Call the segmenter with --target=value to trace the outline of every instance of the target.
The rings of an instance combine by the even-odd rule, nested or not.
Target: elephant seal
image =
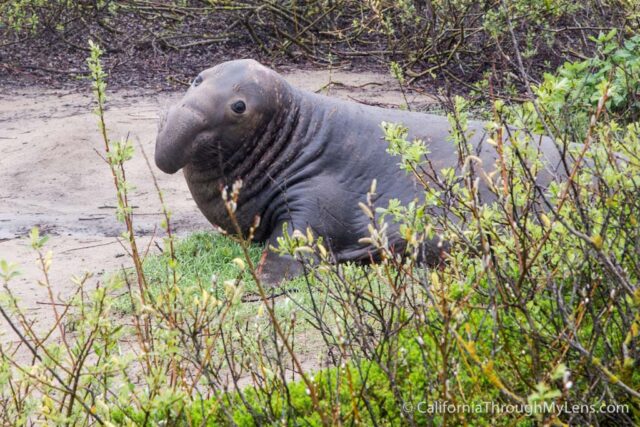
[[[192,195],[199,208],[210,222],[231,233],[235,233],[221,197],[221,190],[240,178],[244,181],[236,213],[242,232],[246,234],[257,216],[261,219],[254,236],[255,241],[276,245],[285,223],[290,231],[311,229],[328,243],[336,262],[370,260],[373,247],[359,243],[359,239],[368,235],[369,220],[358,207],[358,202],[365,201],[373,179],[377,179],[376,206],[386,206],[392,198],[407,203],[423,194],[413,177],[398,168],[398,160],[386,152],[387,145],[383,140],[382,122],[401,123],[408,129],[408,137],[421,139],[428,145],[429,159],[436,169],[460,166],[457,152],[448,140],[450,127],[446,118],[435,115],[374,107],[340,100],[296,89],[275,72],[253,60],[238,60],[222,63],[199,74],[180,102],[170,108],[161,123],[156,143],[155,161],[160,170],[170,174],[182,169]],[[267,249],[260,264],[260,275],[265,282],[273,284],[299,273],[302,266],[293,259],[282,257]],[[485,165],[493,165],[497,157],[495,148],[485,142],[486,132],[481,122],[470,122],[469,127],[473,134],[469,141]],[[404,247],[396,224],[388,224],[389,246]],[[551,141],[543,139],[541,150],[550,153],[558,152]],[[427,258],[439,256],[434,241],[427,250]],[[558,155],[550,163],[558,164]]]

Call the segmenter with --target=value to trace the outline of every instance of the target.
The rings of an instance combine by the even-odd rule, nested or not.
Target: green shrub
[[[606,34],[601,34],[593,39],[597,46],[597,55],[591,59],[563,64],[554,74],[546,73],[541,84],[533,88],[538,103],[544,115],[542,119],[538,117],[533,104],[527,102],[515,109],[514,113],[510,116],[510,120],[537,133],[545,133],[543,122],[548,123],[558,136],[574,136],[583,141],[592,114],[595,112],[606,85],[607,96],[604,106],[610,119],[622,124],[637,122],[640,117],[640,36],[636,35],[620,44],[616,38],[617,32],[615,28]]]

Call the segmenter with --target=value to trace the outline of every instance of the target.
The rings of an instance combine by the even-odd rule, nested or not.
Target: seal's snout
[[[197,136],[203,129],[203,120],[189,108],[183,105],[171,107],[161,118],[156,142],[156,146],[154,159],[157,167],[165,173],[172,174],[176,172],[186,165],[190,161],[191,153],[193,150],[193,142]]]
[[[161,114],[158,126],[158,134],[156,140],[156,144],[154,158],[157,167],[164,172],[171,174],[176,172],[177,170],[171,159],[170,150],[170,142],[167,140],[166,129],[167,120],[169,115],[169,110],[166,110]]]

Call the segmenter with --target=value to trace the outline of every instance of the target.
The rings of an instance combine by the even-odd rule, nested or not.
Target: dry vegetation
[[[225,59],[251,56],[273,64],[292,64],[326,67],[349,66],[388,69],[388,61],[396,61],[405,69],[408,80],[441,85],[444,79],[457,88],[471,89],[474,83],[485,80],[487,72],[493,72],[495,85],[508,90],[513,84],[520,88],[526,83],[517,71],[520,65],[515,55],[514,41],[520,46],[522,65],[534,81],[566,60],[584,59],[593,55],[594,45],[590,37],[614,28],[621,29],[621,36],[630,36],[638,27],[637,6],[633,0],[545,1],[456,0],[452,1],[326,0],[294,1],[171,0],[163,1],[139,0],[54,1],[14,0],[0,5],[0,54],[3,59],[0,74],[15,84],[33,81],[72,81],[88,72],[80,65],[87,53],[86,39],[98,42],[106,52],[104,60],[113,85],[173,86],[190,80],[200,70]]]

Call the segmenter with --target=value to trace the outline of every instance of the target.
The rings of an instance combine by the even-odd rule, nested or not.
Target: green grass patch
[[[206,290],[218,298],[224,294],[224,282],[230,280],[241,279],[245,285],[246,292],[257,292],[256,285],[247,270],[243,271],[233,260],[237,258],[245,259],[241,246],[231,238],[217,233],[209,232],[197,232],[186,237],[176,240],[175,249],[177,284],[188,299],[192,298]],[[159,255],[150,255],[145,258],[143,267],[151,295],[157,295],[159,290],[173,283],[173,271],[171,267],[171,257],[166,247],[165,252]],[[116,309],[128,314],[132,308],[131,299],[127,294],[117,300]],[[249,250],[252,261],[257,266],[263,247],[256,244],[251,246]]]
[[[257,286],[248,269],[242,270],[233,259],[241,259],[246,266],[243,250],[239,244],[228,236],[211,232],[197,232],[175,241],[175,249],[177,284],[186,300],[197,298],[204,290],[218,299],[223,299],[225,295],[225,281],[241,279],[246,300],[236,312],[236,316],[241,319],[255,314],[261,303]],[[310,289],[314,289],[315,280],[309,277],[309,285],[304,277],[299,277],[281,284],[278,288],[268,288],[267,291],[277,294],[285,294],[276,299],[275,307],[277,316],[286,320],[295,310],[311,308]],[[157,255],[150,255],[145,258],[143,267],[148,284],[148,294],[156,297],[160,291],[173,283],[170,255],[166,249],[164,253]],[[115,302],[115,309],[126,314],[131,313],[133,308],[131,297],[126,292]],[[264,246],[253,243],[248,250],[253,263],[257,268]],[[134,270],[128,270],[126,274],[131,274],[130,282],[134,280]],[[320,292],[316,297],[324,300],[325,296]],[[308,322],[300,322],[299,326],[308,325]]]

